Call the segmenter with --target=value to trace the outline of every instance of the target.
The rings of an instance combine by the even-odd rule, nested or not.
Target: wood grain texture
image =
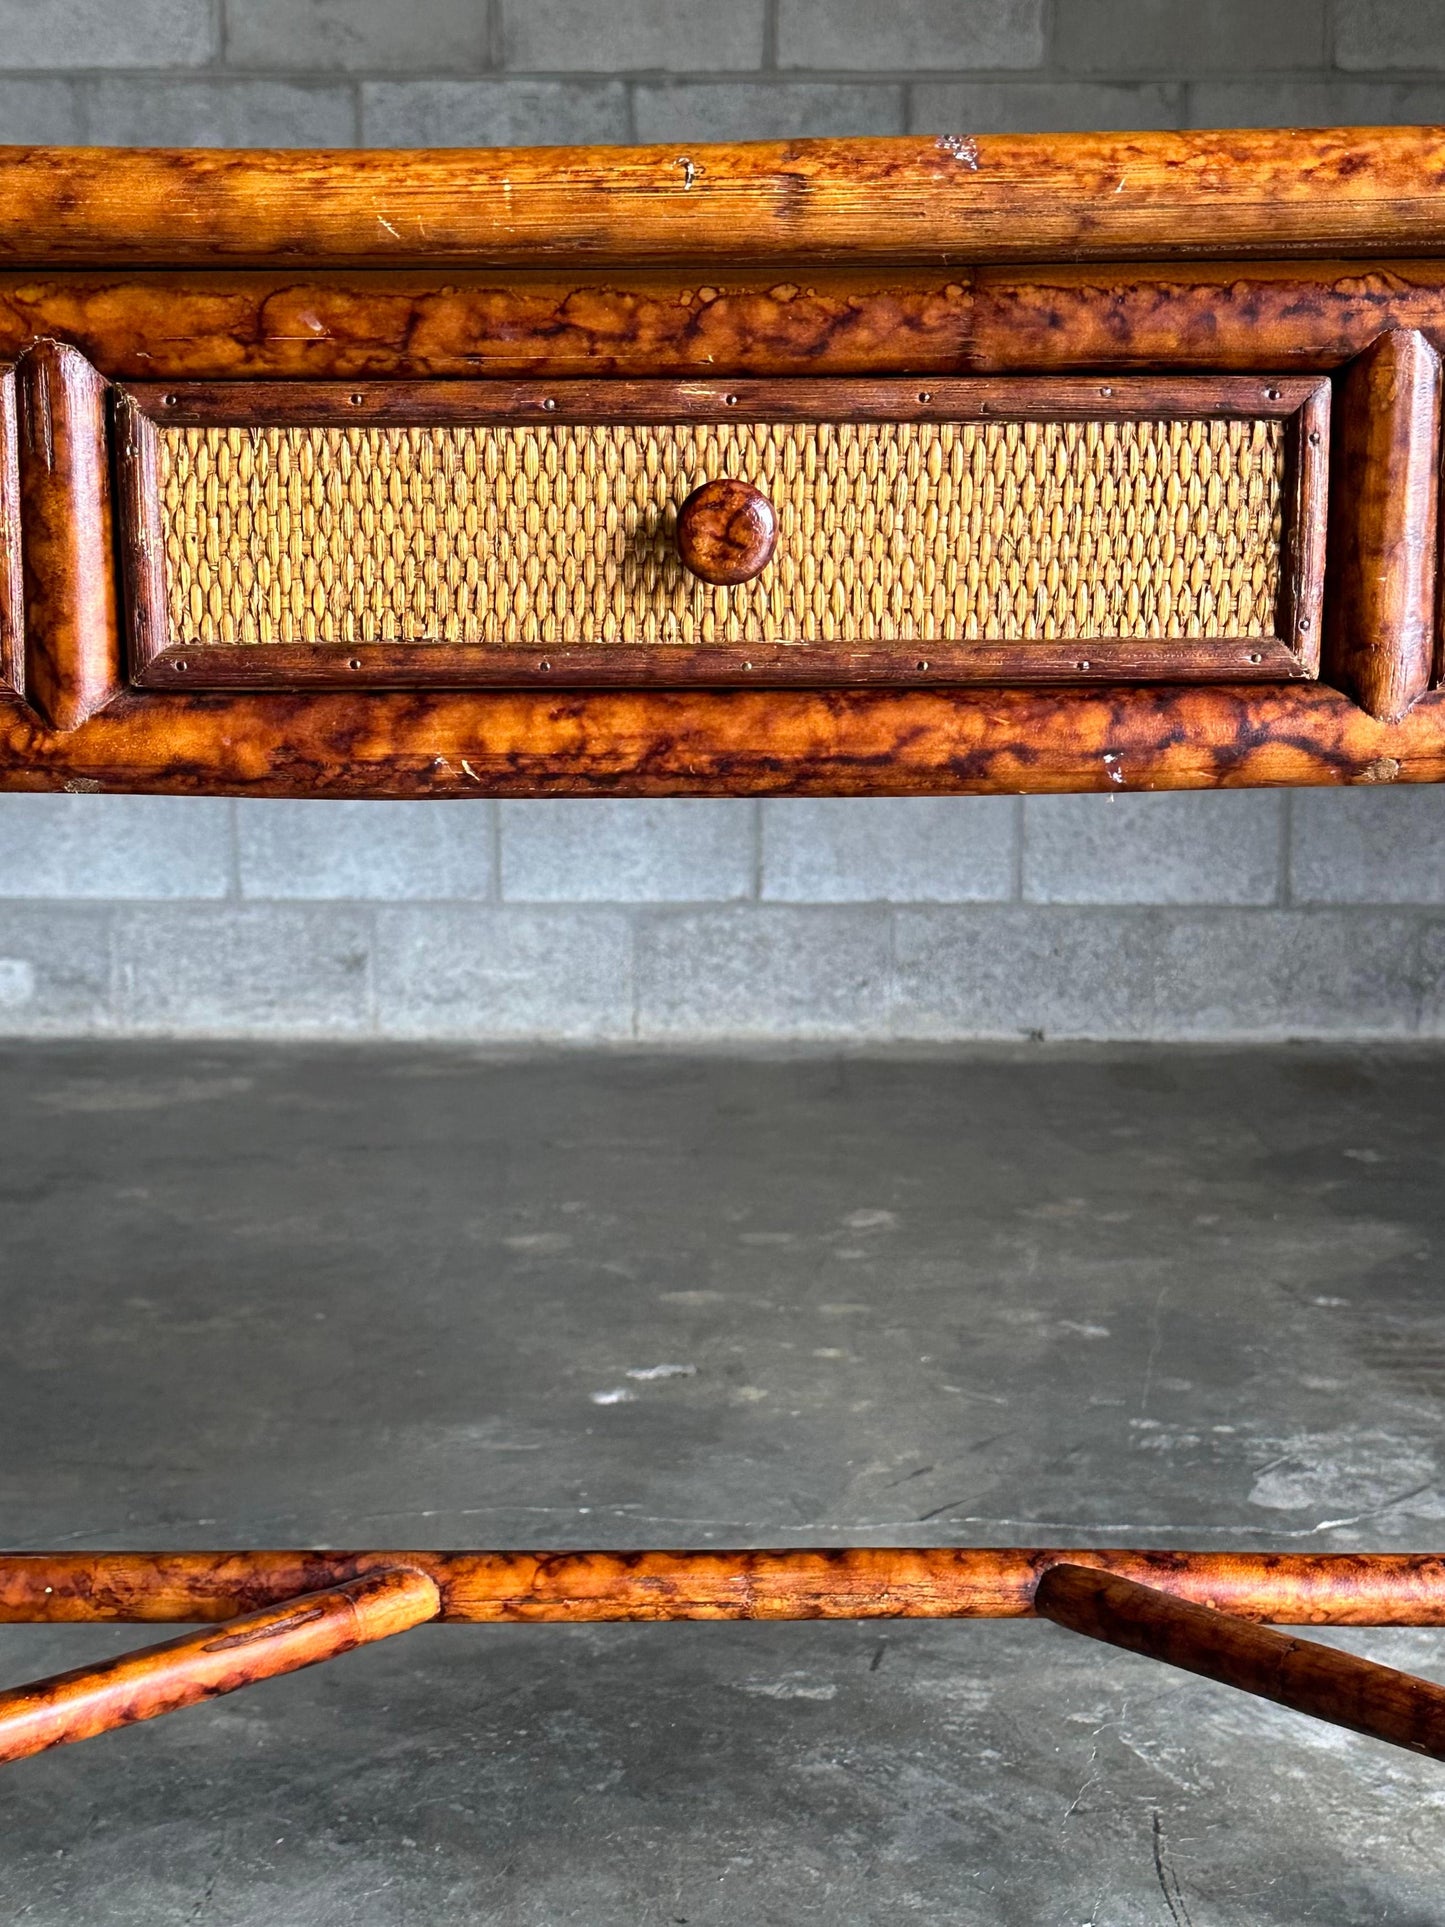
[[[113,400],[114,469],[117,500],[116,535],[121,581],[127,669],[132,680],[141,680],[148,666],[165,651],[168,641],[168,603],[164,530],[161,509],[157,436],[153,423],[130,395],[120,390]]]
[[[95,1621],[221,1621],[348,1583],[367,1573],[402,1566],[429,1574],[442,1595],[441,1618],[456,1623],[697,1619],[709,1620],[905,1617],[1016,1618],[1033,1614],[1036,1586],[1049,1568],[1065,1563],[1112,1573],[1242,1618],[1297,1624],[1445,1625],[1445,1556],[1430,1554],[1321,1554],[1114,1549],[848,1547],[824,1549],[668,1551],[282,1551],[34,1552],[0,1554],[0,1623]]]
[[[20,427],[19,482],[22,529],[26,698],[57,730],[73,729],[104,706],[120,687],[122,652],[116,580],[106,382],[75,348],[45,340],[29,349],[20,364]]]
[[[1349,694],[1374,717],[1398,721],[1429,686],[1434,654],[1440,450],[1440,360],[1433,347],[1416,331],[1394,330],[1381,337],[1350,369],[1342,384],[1336,428],[1330,523],[1330,614],[1323,659],[1325,678]]]
[[[1299,374],[1337,369],[1389,328],[1411,327],[1445,346],[1445,262],[1418,259],[1082,264],[916,270],[590,270],[281,272],[0,271],[0,354],[17,355],[36,337],[65,338],[116,380],[528,378],[740,376],[1036,373],[1277,369]]]
[[[967,273],[968,369],[974,371],[1159,368],[1234,369],[1269,367],[1296,373],[1338,369],[1389,328],[1417,328],[1440,345],[1445,339],[1445,312],[1439,263],[1427,260],[1333,261],[1283,258],[1267,262],[1213,261],[1164,263],[1061,264],[1022,269],[981,267]]]
[[[1066,1629],[1236,1688],[1313,1717],[1433,1758],[1445,1758],[1445,1687],[1328,1646],[1279,1633],[1232,1614],[1173,1597],[1153,1586],[1076,1565],[1058,1564],[1044,1574],[1035,1590],[1035,1612]]]
[[[224,272],[0,273],[0,352],[19,352],[33,337],[56,334],[74,343],[116,380],[447,378],[544,374],[550,377],[822,373],[956,372],[968,362],[971,306],[965,274],[827,270],[791,278],[786,271],[619,272],[590,276],[579,266],[570,273],[514,271]]]
[[[773,260],[1001,261],[1301,252],[1378,254],[1445,250],[1439,187],[1445,176],[1445,132],[1438,127],[1071,135],[997,135],[761,142],[736,146],[347,152],[13,148],[0,150],[0,257],[18,265],[428,264],[437,267],[506,263]]]
[[[930,643],[922,647],[875,648],[755,643],[726,647],[618,644],[537,649],[428,643],[349,645],[345,648],[299,644],[195,648],[180,643],[134,656],[133,682],[142,689],[173,692],[181,688],[236,691],[336,689],[346,684],[375,689],[537,688],[730,687],[798,688],[1064,684],[1274,682],[1307,678],[1315,672],[1284,640],[1206,637],[1168,641],[1104,638],[1081,641]],[[141,632],[155,633],[142,612],[147,605],[136,604]]]
[[[923,387],[913,378],[850,380],[809,378],[670,381],[608,378],[549,382],[360,380],[351,384],[327,382],[126,383],[123,392],[148,419],[174,427],[264,424],[340,427],[526,421],[541,425],[724,422],[743,419],[807,422],[1141,421],[1185,418],[1290,419],[1307,406],[1327,406],[1327,385],[1315,378],[1264,373],[1208,375],[941,378]]]
[[[1427,694],[1398,726],[1379,722],[1343,696],[1314,682],[1287,685],[1135,688],[1028,689],[451,691],[125,694],[74,733],[56,733],[15,700],[0,700],[0,790],[81,788],[174,794],[420,796],[1030,793],[1445,781],[1445,694]]]
[[[1283,535],[1284,571],[1277,626],[1304,673],[1317,676],[1322,656],[1325,575],[1328,543],[1332,389],[1322,382],[1306,400],[1292,420],[1287,445],[1288,471]]]
[[[267,1605],[236,1618],[219,1633],[209,1629],[0,1693],[0,1763],[18,1760],[55,1747],[184,1708],[262,1680],[317,1664],[437,1617],[441,1597],[433,1579],[415,1568],[376,1570],[331,1587]]]

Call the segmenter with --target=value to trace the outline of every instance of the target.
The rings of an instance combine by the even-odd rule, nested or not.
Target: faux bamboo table
[[[1445,294],[1445,129],[783,143],[740,147],[343,154],[0,149],[0,781],[7,789],[351,797],[1012,792],[1438,781],[1445,777],[1438,508]],[[828,1551],[225,1551],[0,1554],[0,1619],[213,1622],[166,1645],[0,1696],[0,1758],[11,1759],[343,1652],[424,1621],[1035,1615],[1443,1758],[1445,1690],[1257,1623],[1445,1625],[1445,1560],[1432,1556],[841,1547]]]

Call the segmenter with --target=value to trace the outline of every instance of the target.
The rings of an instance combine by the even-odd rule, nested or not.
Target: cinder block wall
[[[1437,1032],[1445,1022],[1445,792],[1359,789],[1341,793],[913,801],[721,801],[354,805],[14,796],[0,798],[0,1028],[18,1032],[221,1032],[681,1039],[717,1037],[1228,1036]],[[789,135],[1445,120],[1445,0],[678,0],[0,0],[0,140],[110,143],[407,145],[711,139]]]

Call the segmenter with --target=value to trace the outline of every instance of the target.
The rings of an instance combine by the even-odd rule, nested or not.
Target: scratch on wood
[[[1401,772],[1401,764],[1397,758],[1387,755],[1376,758],[1366,765],[1361,774],[1362,780],[1369,783],[1387,783],[1396,780]]]
[[[46,472],[53,472],[53,429],[52,404],[46,362],[42,359],[36,362],[33,406],[29,413],[29,446],[39,453]]]
[[[977,171],[979,166],[979,150],[977,140],[972,136],[951,135],[939,137],[937,144],[939,149],[971,171]]]

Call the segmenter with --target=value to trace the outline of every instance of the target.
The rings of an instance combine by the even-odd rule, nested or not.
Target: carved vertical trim
[[[115,417],[119,544],[129,648],[128,673],[137,679],[168,644],[168,625],[163,531],[155,424],[128,393],[118,395]]]
[[[1430,342],[1416,330],[1386,332],[1349,367],[1340,392],[1330,510],[1330,612],[1324,659],[1324,679],[1354,698],[1371,716],[1398,722],[1429,685],[1433,655],[1439,482],[1440,360]]]
[[[1290,423],[1288,447],[1288,488],[1278,634],[1294,651],[1305,674],[1319,676],[1322,647],[1322,618],[1328,528],[1331,386],[1326,379],[1308,397]]]
[[[19,471],[25,615],[25,684],[28,700],[57,730],[73,729],[105,705],[120,688],[122,656],[116,584],[107,417],[107,382],[77,350],[55,341],[40,341],[21,360]]]

